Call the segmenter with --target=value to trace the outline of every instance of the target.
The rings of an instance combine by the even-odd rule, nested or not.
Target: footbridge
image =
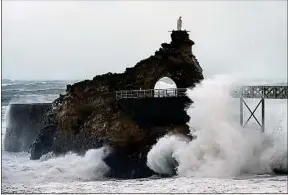
[[[173,88],[171,89],[158,89],[136,90],[124,90],[116,92],[116,98],[120,107],[122,111],[134,121],[141,126],[145,128],[154,127],[159,127],[175,125],[180,125],[185,124],[189,121],[189,117],[184,109],[193,102],[186,96],[186,88]]]
[[[116,94],[116,98],[117,100],[122,99],[137,98],[158,98],[181,97],[186,96],[186,88],[174,88],[170,89],[156,89],[138,90],[125,90],[117,91]]]
[[[246,86],[238,87],[238,89],[232,91],[232,97],[241,99],[240,100],[240,123],[243,127],[247,127],[246,126],[252,117],[254,118],[257,123],[261,128],[262,131],[265,131],[265,99],[288,99],[288,86],[270,86],[266,85],[268,86]],[[253,98],[254,99],[259,99],[259,101],[255,108],[252,111],[252,108],[248,106],[247,102],[244,100],[248,98],[249,99]],[[247,108],[250,114],[247,120],[244,123],[244,113],[243,115],[244,106]],[[260,109],[261,107],[261,124],[255,115],[255,113],[258,108]]]
[[[240,99],[240,123],[244,128],[253,117],[257,123],[260,127],[262,131],[265,131],[265,99],[288,99],[288,86],[242,86],[235,89],[231,90],[231,97]],[[128,100],[139,99],[137,100],[146,99],[157,99],[159,100],[164,99],[168,100],[169,99],[174,99],[186,97],[186,88],[175,88],[171,89],[158,89],[136,90],[122,90],[116,92],[116,99],[119,101],[124,100]],[[247,103],[246,99],[259,99],[259,101],[255,108],[251,108]],[[244,106],[247,108],[250,114],[247,120],[246,119],[244,123]],[[256,109],[261,109],[261,121],[255,115]]]

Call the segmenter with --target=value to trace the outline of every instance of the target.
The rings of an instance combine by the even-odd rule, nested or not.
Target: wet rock
[[[110,154],[102,160],[110,167],[109,171],[106,175],[106,177],[119,178],[123,179],[128,178],[132,179],[135,178],[142,178],[149,177],[156,174],[155,173],[155,172],[148,168],[146,164],[147,162],[147,157],[145,154],[137,152],[133,153],[130,153],[126,151],[126,149],[117,148],[117,149],[112,150]]]
[[[52,151],[53,143],[54,139],[54,135],[57,127],[54,125],[49,125],[51,126],[47,126],[40,130],[40,132],[37,137],[33,144],[30,147],[30,159],[35,160],[39,159],[42,155],[46,154]]]
[[[195,43],[189,39],[189,34],[185,31],[173,31],[171,35],[172,42],[168,43],[163,43],[161,48],[152,56],[139,62],[133,67],[126,68],[125,73],[108,73],[96,76],[91,80],[86,80],[79,82],[67,86],[66,94],[55,100],[47,120],[55,126],[53,134],[52,129],[43,131],[38,140],[35,144],[33,153],[35,158],[51,149],[50,145],[53,139],[52,150],[55,153],[64,153],[70,151],[85,151],[92,148],[97,148],[106,143],[114,149],[114,153],[104,159],[108,165],[112,167],[110,175],[117,177],[143,177],[152,174],[146,164],[146,156],[152,145],[156,143],[157,139],[170,131],[183,132],[188,135],[189,130],[186,123],[189,118],[183,114],[183,118],[178,118],[174,124],[173,117],[166,120],[162,116],[160,124],[149,122],[149,124],[144,120],[140,123],[127,114],[116,97],[115,91],[122,90],[149,89],[153,89],[156,82],[163,77],[170,77],[176,84],[178,88],[184,88],[193,87],[203,79],[202,69],[197,59],[192,53],[192,46]],[[158,102],[164,107],[169,107],[172,101],[168,100],[164,103]],[[181,105],[192,103],[187,100],[179,100]],[[133,145],[133,152],[129,151]],[[131,161],[131,156],[136,157]],[[177,109],[183,109],[179,105]],[[43,147],[47,149],[37,149]],[[156,125],[156,131],[154,131]]]

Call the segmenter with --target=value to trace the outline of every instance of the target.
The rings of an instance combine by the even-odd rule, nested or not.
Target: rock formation
[[[42,129],[32,147],[31,158],[35,159],[39,158],[42,154],[52,151],[57,154],[61,154],[71,151],[82,153],[92,148],[99,148],[105,144],[110,146],[114,151],[113,155],[108,156],[105,161],[108,165],[116,168],[111,170],[108,176],[129,178],[150,176],[153,172],[146,166],[146,156],[152,145],[156,143],[157,139],[170,131],[186,134],[188,133],[188,128],[185,123],[176,125],[172,124],[156,127],[139,125],[123,112],[114,92],[120,90],[149,89],[153,89],[156,82],[163,77],[169,77],[174,80],[178,88],[185,88],[192,87],[203,79],[202,70],[196,58],[192,53],[192,46],[194,42],[190,40],[187,31],[172,31],[171,38],[171,43],[163,43],[161,48],[148,58],[137,63],[134,67],[126,68],[125,72],[120,74],[110,73],[99,75],[90,80],[86,80],[67,86],[66,94],[61,96],[53,102],[52,108],[47,114],[47,127]],[[44,144],[45,139],[50,140]],[[118,159],[116,165],[114,159]]]

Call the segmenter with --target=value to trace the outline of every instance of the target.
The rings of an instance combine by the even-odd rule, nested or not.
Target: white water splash
[[[198,138],[188,143],[179,139],[175,142],[176,138],[165,136],[153,147],[148,155],[148,166],[156,172],[165,172],[169,173],[172,167],[166,168],[167,164],[164,159],[171,162],[174,158],[178,163],[177,174],[184,176],[211,177],[229,177],[238,176],[245,173],[253,174],[272,173],[271,167],[281,167],[287,170],[287,127],[287,110],[284,110],[281,123],[278,127],[278,136],[275,132],[275,127],[270,124],[266,126],[270,128],[266,133],[261,133],[259,129],[255,125],[248,128],[244,129],[239,125],[239,100],[231,98],[229,91],[232,86],[233,80],[226,77],[215,77],[217,78],[205,80],[192,90],[188,90],[187,94],[195,103],[186,111],[191,118],[188,124],[192,134]],[[287,101],[286,104],[282,104],[279,111],[276,106],[273,111],[279,113],[283,108],[287,108]],[[278,121],[266,120],[270,123],[277,124]],[[271,110],[266,115],[275,115]],[[173,147],[167,147],[170,143]],[[160,155],[150,155],[156,153]],[[162,166],[159,162],[163,162]]]
[[[242,176],[235,179],[218,178],[176,177],[155,179],[151,178],[128,180],[116,180],[106,179],[102,180],[102,173],[104,173],[107,167],[101,160],[102,153],[101,150],[89,150],[85,156],[78,156],[72,153],[56,158],[52,155],[47,155],[36,161],[29,160],[29,153],[13,153],[2,151],[2,193],[59,193],[287,193],[287,176],[280,176],[274,177],[268,175],[254,176]],[[267,154],[262,155],[262,163],[265,159],[265,155],[268,162],[283,153],[280,149],[285,150],[287,147],[287,136],[283,136],[283,129],[287,130],[287,121],[286,116],[287,110],[287,101],[282,102],[277,100],[277,106],[273,101],[273,106],[266,106],[267,112],[267,130],[274,130],[265,133],[273,133],[273,135],[278,137],[273,140],[283,140],[271,145],[270,150],[266,150]],[[158,141],[157,149],[153,152],[149,153],[151,164],[155,165],[153,160],[159,157],[156,165],[161,167],[162,163],[166,163],[164,158],[171,158],[171,153],[175,159],[176,155],[183,151],[182,155],[186,155],[182,149],[189,149],[188,141],[180,137],[173,137],[165,136]],[[236,126],[239,127],[238,123],[239,119],[237,113],[239,110],[239,102],[236,101],[236,107],[230,110],[232,116],[228,116],[230,122],[234,121]],[[180,163],[188,169],[191,164],[181,161]],[[5,126],[2,126],[2,133],[5,132]],[[187,155],[193,154],[193,151],[188,151]],[[191,122],[191,128],[196,129]],[[171,162],[175,163],[174,158]],[[213,108],[208,111],[212,112]],[[274,135],[276,131],[278,135]],[[183,160],[191,160],[188,158]],[[169,167],[170,171],[173,168]],[[191,176],[193,174],[186,174]]]
[[[158,140],[157,144],[154,147],[148,154],[147,159],[147,165],[153,170],[158,173],[168,175],[173,175],[175,171],[174,168],[177,164],[177,163],[174,158],[170,158],[172,157],[174,151],[178,150],[179,148],[183,148],[187,144],[189,139],[183,136],[183,137],[172,135],[166,135]]]
[[[94,149],[88,150],[84,156],[80,156],[74,153],[69,153],[63,156],[58,157],[50,156],[51,157],[46,156],[46,160],[44,157],[39,160],[29,160],[29,155],[26,153],[13,153],[2,151],[4,152],[2,162],[5,165],[2,170],[3,182],[14,182],[21,183],[32,182],[37,183],[53,181],[65,182],[70,181],[89,181],[99,179],[101,179],[103,176],[109,169],[102,159],[108,152],[106,148],[102,148],[98,149]]]

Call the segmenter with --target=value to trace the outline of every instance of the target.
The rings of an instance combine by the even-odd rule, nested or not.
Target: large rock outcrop
[[[163,77],[169,77],[174,80],[178,88],[183,88],[192,87],[203,79],[202,70],[196,58],[192,53],[192,46],[194,42],[190,40],[187,31],[172,31],[171,38],[171,43],[163,43],[161,48],[148,58],[137,63],[134,67],[126,68],[125,72],[120,74],[110,73],[94,77],[93,80],[86,80],[67,86],[66,94],[61,96],[53,102],[52,108],[47,116],[47,120],[49,125],[49,131],[41,130],[39,137],[46,135],[53,136],[53,143],[45,145],[45,152],[41,149],[43,145],[42,138],[38,138],[31,149],[35,151],[31,157],[35,159],[50,150],[57,154],[73,151],[81,153],[93,148],[97,148],[106,144],[119,152],[113,156],[107,157],[106,161],[108,165],[113,166],[113,160],[111,160],[121,153],[121,158],[127,158],[122,162],[134,161],[130,167],[139,167],[144,166],[147,170],[147,174],[137,174],[137,168],[133,169],[134,176],[126,171],[119,172],[111,170],[110,176],[125,177],[135,177],[146,176],[152,173],[146,165],[146,154],[159,137],[169,132],[188,134],[188,127],[184,124],[170,124],[156,127],[150,126],[144,126],[134,121],[128,116],[123,111],[116,98],[115,91],[121,90],[148,89],[153,89],[156,82]],[[55,126],[54,130],[50,129]]]

